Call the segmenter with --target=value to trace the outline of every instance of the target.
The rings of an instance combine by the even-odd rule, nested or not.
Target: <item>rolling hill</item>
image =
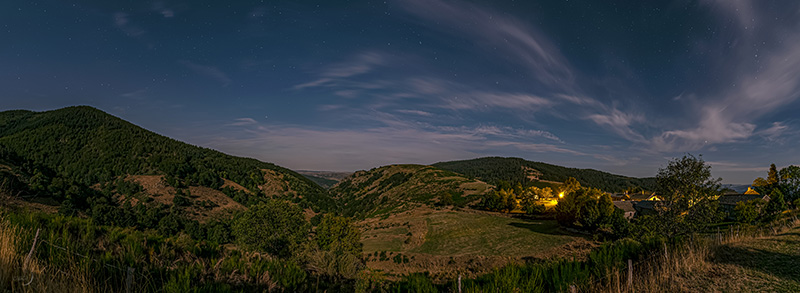
[[[137,187],[119,189],[120,185],[142,185],[142,175],[161,185],[161,191],[179,189],[186,192],[202,193],[212,198],[222,196],[237,197],[244,204],[256,197],[274,197],[288,199],[315,210],[335,209],[335,205],[324,189],[298,173],[276,165],[249,158],[230,156],[214,150],[190,145],[149,131],[99,110],[88,106],[78,106],[43,112],[36,112],[20,110],[0,112],[0,169],[8,182],[16,180],[28,185],[25,192],[40,196],[53,196],[57,201],[70,200],[73,205],[88,206],[87,198],[93,195],[85,189],[104,190],[125,201],[130,197],[139,197],[143,193],[153,197],[153,189]],[[177,191],[164,192],[170,199]]]
[[[645,190],[655,190],[655,178],[637,178],[618,175],[591,169],[569,168],[545,163],[528,161],[520,158],[486,157],[477,159],[442,162],[431,165],[441,169],[463,174],[470,178],[481,180],[491,184],[498,185],[505,182],[515,185],[519,183],[526,185],[537,182],[563,182],[570,177],[574,177],[584,186],[597,188],[609,192],[619,192],[629,188],[641,188]]]
[[[432,206],[440,203],[443,196],[451,198],[454,205],[462,206],[489,190],[491,186],[483,182],[466,178],[458,174],[429,166],[419,165],[390,165],[366,171],[359,171],[344,179],[334,186],[330,191],[339,201],[345,214],[362,218],[410,209],[424,205]]]

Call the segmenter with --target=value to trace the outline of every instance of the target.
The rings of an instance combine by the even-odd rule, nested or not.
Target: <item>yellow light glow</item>
[[[560,192],[562,193],[559,193],[559,198],[563,198],[564,194],[564,192]]]

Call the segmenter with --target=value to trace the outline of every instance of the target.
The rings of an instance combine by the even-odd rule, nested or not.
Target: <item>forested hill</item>
[[[423,205],[455,206],[464,206],[470,202],[476,200],[478,196],[488,192],[492,187],[486,183],[466,178],[458,174],[430,166],[406,164],[385,166],[366,171],[359,171],[344,179],[334,186],[330,191],[340,202],[345,215],[362,218],[393,213]]]
[[[498,186],[502,182],[507,182],[513,185],[520,183],[524,185],[538,180],[563,182],[570,177],[576,178],[582,186],[592,187],[611,192],[619,192],[629,188],[641,188],[645,190],[655,190],[655,178],[636,178],[617,175],[591,169],[581,169],[564,167],[545,163],[528,161],[520,158],[486,157],[468,160],[441,162],[432,165],[436,167],[458,173],[487,182]]]
[[[302,198],[300,201],[329,201],[326,191],[303,176],[285,168],[253,159],[230,156],[214,150],[190,145],[149,131],[92,107],[77,106],[43,112],[36,112],[20,110],[0,112],[0,146],[5,153],[4,158],[13,158],[39,173],[51,172],[52,174],[31,174],[32,180],[28,184],[36,185],[37,178],[44,177],[73,182],[85,186],[105,183],[129,175],[162,175],[169,181],[185,185],[210,187],[219,190],[225,183],[225,179],[235,182],[247,189],[256,191],[270,184],[269,180],[278,181],[272,186],[279,186],[271,196]]]

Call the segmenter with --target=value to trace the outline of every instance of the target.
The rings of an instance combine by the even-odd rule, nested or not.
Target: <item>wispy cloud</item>
[[[114,25],[123,32],[127,35],[133,37],[139,37],[145,34],[145,30],[136,25],[132,24],[127,13],[121,12],[116,12],[113,16]]]
[[[481,45],[492,53],[496,53],[494,49],[499,49],[525,65],[533,73],[533,77],[546,85],[565,90],[573,82],[573,73],[566,59],[561,55],[559,51],[544,35],[522,21],[503,13],[496,12],[484,7],[465,2],[434,0],[410,0],[408,1],[398,1],[399,6],[413,15],[422,19],[434,29],[444,30],[449,33],[456,33],[473,39],[475,44]]]
[[[294,89],[300,89],[324,86],[334,86],[344,79],[355,76],[367,73],[379,66],[387,62],[387,56],[377,52],[362,52],[344,62],[332,65],[322,70],[319,74],[319,78],[312,81],[300,84],[294,86]]]
[[[586,118],[601,126],[607,127],[620,136],[630,141],[638,142],[642,142],[646,140],[643,136],[632,129],[632,126],[636,123],[641,123],[645,122],[645,117],[641,114],[626,113],[612,107],[607,113],[597,114],[591,114]]]
[[[432,113],[418,110],[412,110],[403,109],[399,110],[396,110],[395,112],[404,114],[408,114],[420,116],[429,117],[433,116],[433,114]]]
[[[238,118],[232,123],[227,124],[227,125],[232,126],[247,126],[259,124],[258,123],[255,119],[246,117],[244,118]]]
[[[178,62],[182,65],[198,74],[202,75],[215,80],[222,84],[223,86],[227,86],[231,84],[232,80],[228,76],[228,75],[216,67],[198,64],[193,62],[184,60],[181,60]]]
[[[554,104],[550,100],[540,97],[528,94],[521,93],[477,92],[468,92],[452,97],[441,107],[456,110],[474,110],[504,108],[530,110],[534,110],[548,107]]]
[[[704,1],[719,17],[719,21],[726,23],[731,19],[735,21],[729,26],[728,39],[735,43],[705,44],[719,47],[719,53],[716,62],[722,81],[716,90],[701,97],[689,107],[696,109],[696,125],[680,129],[666,130],[652,140],[655,145],[670,151],[687,151],[696,150],[710,144],[738,142],[746,140],[757,134],[776,135],[786,128],[776,123],[765,132],[756,132],[756,121],[800,99],[800,26],[800,13],[795,2],[795,9],[791,18],[795,20],[788,24],[760,10],[758,1],[710,1]]]
[[[710,165],[716,171],[721,171],[725,172],[736,171],[761,172],[767,173],[769,167],[768,165],[760,166],[756,166],[734,162],[724,161],[706,161],[706,163]]]
[[[166,6],[163,2],[159,1],[152,3],[152,10],[157,12],[160,14],[165,18],[170,18],[174,17],[175,13],[172,9],[166,7]]]
[[[773,141],[777,140],[782,135],[789,130],[789,126],[782,122],[773,122],[771,126],[765,129],[758,131],[757,134],[763,137],[768,140]]]

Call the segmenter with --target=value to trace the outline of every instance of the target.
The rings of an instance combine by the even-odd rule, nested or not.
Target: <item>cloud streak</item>
[[[652,140],[654,145],[665,151],[688,151],[697,150],[709,144],[730,143],[744,141],[759,133],[774,139],[788,128],[779,121],[773,122],[773,127],[761,132],[756,132],[756,121],[788,105],[796,102],[800,96],[800,23],[796,20],[800,18],[796,3],[792,23],[786,24],[777,22],[775,16],[765,14],[754,1],[704,1],[723,23],[731,18],[735,20],[729,32],[736,45],[718,44],[720,52],[724,52],[716,62],[720,72],[725,78],[717,90],[699,99],[697,103],[690,104],[690,108],[701,109],[696,112],[698,122],[695,126],[682,129],[666,130]]]
[[[501,13],[494,12],[486,8],[463,2],[432,0],[409,0],[398,2],[399,6],[411,14],[425,21],[425,24],[436,23],[432,28],[442,30],[449,33],[454,33],[474,39],[475,43],[483,46],[488,51],[494,54],[494,48],[499,48],[525,65],[532,72],[534,77],[543,84],[559,89],[563,89],[573,81],[573,73],[567,61],[543,34],[519,20]]]
[[[387,62],[387,56],[376,52],[363,52],[356,55],[349,60],[344,62],[332,65],[324,69],[320,74],[318,79],[305,83],[295,85],[294,89],[298,90],[307,88],[320,87],[329,87],[338,85],[347,78],[367,73],[371,71],[375,68]]]
[[[198,64],[190,61],[182,60],[178,63],[198,74],[215,80],[224,86],[230,85],[232,81],[228,76],[228,75],[216,67]]]

